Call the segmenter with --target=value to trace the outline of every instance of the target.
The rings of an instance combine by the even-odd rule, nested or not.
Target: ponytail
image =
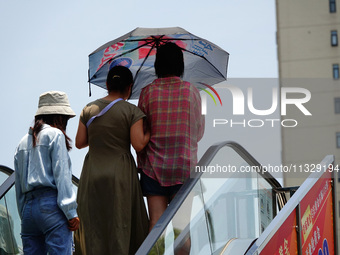
[[[35,123],[33,127],[34,128],[31,128],[33,132],[33,147],[35,147],[37,142],[37,137],[42,128],[42,127],[44,123],[42,119],[37,119],[36,117],[35,122]]]

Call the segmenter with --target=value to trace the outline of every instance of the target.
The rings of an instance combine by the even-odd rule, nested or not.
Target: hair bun
[[[108,74],[107,77],[107,88],[109,92],[114,91],[125,93],[129,87],[133,82],[133,76],[131,72],[127,67],[121,66],[115,66],[110,69]]]

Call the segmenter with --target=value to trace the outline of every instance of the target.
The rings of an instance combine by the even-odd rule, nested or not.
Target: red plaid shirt
[[[204,130],[204,116],[201,115],[201,100],[199,92],[194,86],[187,82],[183,81],[178,77],[158,78],[146,87],[142,89],[138,105],[142,111],[146,114],[148,124],[151,134],[150,142],[138,155],[138,165],[145,174],[157,181],[163,186],[170,186],[183,183],[190,175],[190,170],[197,164],[197,143],[202,138]]]

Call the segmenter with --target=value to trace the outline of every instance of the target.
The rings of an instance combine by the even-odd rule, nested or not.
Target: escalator
[[[310,189],[313,182],[309,181],[308,185],[304,183],[301,187],[283,188],[246,150],[236,143],[232,142],[222,142],[212,146],[208,149],[192,172],[191,177],[182,187],[137,252],[138,255],[155,254],[190,254],[225,254],[248,254],[276,254],[273,250],[283,248],[272,242],[272,238],[277,236],[278,232],[282,232],[282,226],[288,227],[293,234],[292,237],[300,237],[297,220],[299,216],[305,217],[307,210],[301,212],[300,202]],[[0,165],[0,217],[0,254],[22,254],[22,245],[20,235],[20,220],[16,206],[13,170]],[[296,244],[297,254],[302,254],[303,243],[308,239],[297,240],[291,242]],[[287,217],[294,218],[293,225],[286,225]],[[327,158],[324,165],[334,163],[334,158]],[[74,177],[73,181],[75,190],[77,187],[78,179]],[[292,196],[287,203],[286,193],[290,192]],[[315,175],[314,180],[318,180],[319,176]],[[265,251],[270,248],[270,253]],[[279,253],[285,250],[278,250]]]
[[[0,181],[2,185],[0,187],[0,192],[1,196],[0,203],[0,255],[11,254],[22,254],[22,246],[20,234],[21,223],[20,218],[17,211],[16,202],[15,191],[13,187],[15,177],[12,169],[4,166],[0,166]]]
[[[191,254],[244,254],[250,246],[263,232],[286,202],[285,193],[277,192],[282,186],[272,176],[262,169],[260,164],[241,146],[233,142],[223,142],[214,145],[209,148],[198,163],[190,178],[183,186],[137,252],[138,255],[153,254],[186,254],[189,249]]]
[[[21,221],[18,213],[16,199],[15,189],[14,185],[15,181],[15,174],[13,170],[5,166],[0,165],[0,184],[1,182],[0,191],[0,255],[6,255],[23,254],[22,247],[22,243],[20,234],[21,226]],[[79,180],[74,176],[73,177],[73,187],[76,191]]]

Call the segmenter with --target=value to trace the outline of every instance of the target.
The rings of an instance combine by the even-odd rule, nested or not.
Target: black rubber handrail
[[[9,177],[14,171],[14,170],[6,166],[2,165],[0,165],[0,171],[8,175]]]
[[[0,199],[6,194],[9,189],[13,186],[15,181],[15,177],[14,170],[6,166],[2,165],[0,165],[0,171],[8,175],[9,177],[1,184],[0,185]]]
[[[7,192],[11,189],[15,182],[15,173],[12,173],[2,184],[0,187],[0,199],[2,199],[2,197],[6,195]]]
[[[203,172],[200,171],[191,173],[191,177],[185,182],[172,201],[169,206],[160,218],[139,249],[135,255],[144,255],[148,253],[154,245],[164,231],[166,227],[172,219],[180,207],[200,178]],[[238,143],[231,141],[223,141],[215,144],[209,147],[202,157],[198,163],[199,166],[208,166],[209,164],[221,148],[226,147],[230,147],[242,157],[249,165],[253,166],[262,167],[260,163],[248,152],[240,145]],[[265,171],[260,171],[259,174],[265,179],[266,179],[273,189],[278,188],[282,188],[281,184],[269,173]],[[285,194],[279,194],[279,197],[285,201]]]

